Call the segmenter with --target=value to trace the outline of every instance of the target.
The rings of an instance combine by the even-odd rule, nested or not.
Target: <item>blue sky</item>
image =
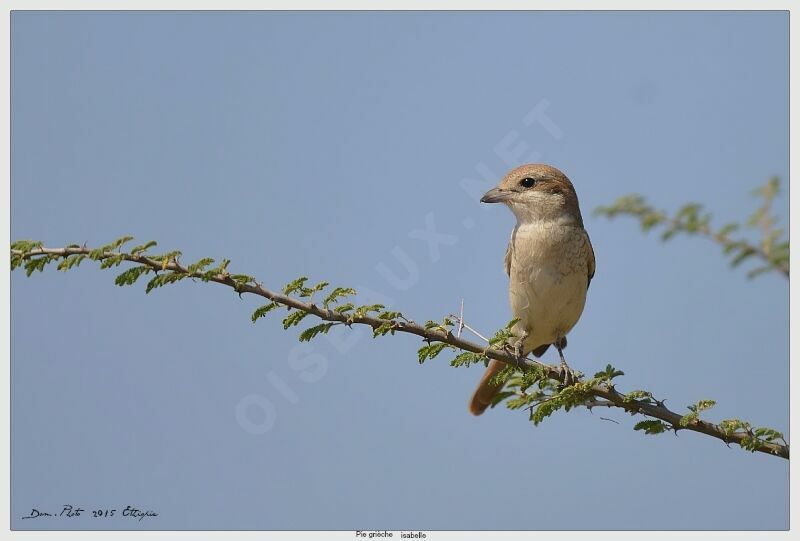
[[[743,269],[730,270],[714,244],[680,237],[665,245],[641,233],[632,221],[595,218],[591,210],[633,191],[669,210],[691,200],[706,204],[719,224],[745,218],[755,206],[749,192],[772,175],[788,178],[788,15],[784,13],[577,12],[293,13],[14,12],[12,16],[12,101],[11,235],[56,244],[102,244],[126,234],[183,252],[186,263],[206,256],[232,259],[231,270],[254,275],[276,289],[299,275],[359,289],[362,301],[381,300],[416,320],[437,319],[464,305],[467,322],[488,334],[510,319],[502,260],[513,218],[507,210],[479,204],[476,190],[521,162],[544,161],[563,169],[575,183],[598,261],[584,316],[571,334],[567,356],[573,367],[591,374],[610,363],[625,371],[620,390],[648,389],[676,410],[707,397],[718,401],[707,419],[742,418],[788,432],[788,282],[776,274],[749,281]],[[497,409],[473,419],[465,406],[482,369],[453,369],[444,357],[420,366],[416,360],[417,340],[403,335],[374,341],[365,330],[337,333],[302,346],[274,315],[254,326],[248,316],[260,303],[210,284],[184,283],[145,295],[142,286],[117,288],[112,274],[85,263],[74,272],[11,277],[12,528],[59,529],[784,529],[788,527],[788,463],[691,433],[650,437],[631,430],[636,420],[617,411],[560,413],[534,428],[523,413]],[[136,523],[121,518],[19,519],[33,508],[59,511],[64,503],[91,509],[134,507],[158,511],[159,517]],[[432,246],[419,237],[432,229],[448,237]],[[784,226],[789,220],[785,194],[775,206]]]

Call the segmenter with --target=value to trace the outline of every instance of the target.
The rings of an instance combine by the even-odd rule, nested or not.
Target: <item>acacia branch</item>
[[[747,274],[751,278],[770,271],[776,271],[788,279],[790,274],[789,242],[783,229],[775,227],[777,219],[772,210],[772,205],[779,192],[780,184],[778,178],[772,178],[764,185],[755,190],[754,195],[762,199],[762,203],[749,218],[743,226],[760,231],[760,238],[758,242],[750,242],[744,238],[732,238],[731,233],[742,228],[742,224],[734,222],[729,223],[714,231],[711,226],[711,214],[705,211],[702,205],[695,203],[689,203],[680,208],[673,216],[648,204],[642,196],[634,194],[621,197],[609,206],[602,206],[595,209],[595,214],[605,216],[610,219],[620,216],[631,216],[639,220],[642,230],[646,232],[657,227],[664,227],[660,237],[666,242],[678,233],[690,235],[700,235],[719,245],[730,260],[731,266],[737,266],[747,260],[755,258],[761,263]]]
[[[776,441],[783,438],[777,431],[766,429],[751,430],[750,425],[740,421],[716,424],[701,420],[696,415],[708,406],[700,405],[688,415],[682,415],[667,408],[649,393],[641,391],[625,394],[618,392],[611,380],[622,373],[609,366],[606,373],[597,373],[594,378],[564,387],[564,375],[557,367],[528,358],[520,359],[492,338],[487,348],[453,334],[446,325],[421,325],[405,318],[398,312],[370,313],[381,311],[374,306],[343,310],[329,307],[328,299],[321,305],[313,302],[313,294],[328,285],[324,282],[310,289],[303,286],[304,278],[289,284],[283,293],[267,289],[250,276],[231,274],[227,271],[228,260],[215,269],[204,271],[214,260],[206,259],[186,267],[178,261],[179,251],[159,256],[145,255],[144,251],[155,243],[135,248],[128,253],[116,250],[131,238],[127,237],[97,250],[75,245],[63,248],[47,248],[36,242],[22,241],[12,244],[11,255],[12,270],[23,265],[29,275],[36,270],[42,271],[49,262],[60,261],[59,270],[68,270],[86,258],[100,262],[102,268],[117,266],[126,261],[140,265],[127,270],[117,278],[117,285],[130,285],[142,274],[152,272],[157,274],[148,285],[148,290],[187,278],[217,283],[231,288],[239,294],[249,293],[296,311],[301,316],[290,320],[291,316],[284,320],[284,327],[294,326],[306,315],[314,315],[328,324],[365,325],[371,327],[375,336],[398,332],[419,336],[430,346],[438,344],[474,354],[473,359],[497,360],[526,375],[534,374],[538,381],[552,380],[559,383],[557,394],[546,395],[564,407],[604,405],[653,418],[638,424],[648,433],[662,432],[666,429],[693,431],[716,438],[728,444],[734,443],[746,449],[789,459],[789,446]],[[430,350],[424,347],[420,352],[420,361],[437,356],[441,349]],[[311,300],[303,300],[290,292],[299,291]],[[260,315],[254,314],[254,321],[272,308],[268,304]],[[541,413],[536,423],[558,408]],[[309,339],[320,332],[327,332],[327,328],[310,333],[305,339]],[[120,278],[136,269],[141,269],[125,279]],[[335,291],[327,299],[336,298]]]

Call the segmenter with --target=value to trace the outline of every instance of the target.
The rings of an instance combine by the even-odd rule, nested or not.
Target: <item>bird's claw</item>
[[[555,346],[558,352],[560,360],[559,370],[558,370],[560,378],[562,382],[560,388],[568,387],[577,383],[582,375],[582,373],[574,371],[568,366],[563,354],[563,346],[561,340],[557,340],[553,345]]]
[[[525,356],[523,352],[523,347],[522,340],[519,340],[514,347],[514,355],[516,359],[516,364],[519,369],[524,365]]]
[[[561,388],[567,387],[573,385],[578,382],[582,374],[570,368],[566,362],[562,358],[559,368],[559,375],[562,381]]]
[[[514,355],[516,358],[516,364],[519,369],[524,365],[524,361],[526,357],[523,349],[525,340],[529,335],[528,330],[523,330],[522,334],[514,344]]]

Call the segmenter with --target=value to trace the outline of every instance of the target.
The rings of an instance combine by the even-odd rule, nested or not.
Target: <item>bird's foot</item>
[[[562,356],[559,367],[559,374],[561,378],[563,387],[567,387],[572,385],[576,383],[579,379],[581,374],[571,369]]]
[[[523,353],[522,342],[521,340],[515,344],[514,349],[514,355],[516,359],[516,364],[517,368],[521,368],[523,365],[525,357]]]
[[[528,331],[523,331],[522,335],[516,342],[514,346],[514,354],[516,358],[516,364],[519,369],[524,365],[525,358],[526,356],[523,349],[524,341],[529,335]]]
[[[563,354],[563,342],[559,339],[553,344],[556,348],[558,352],[560,360],[559,373],[562,383],[561,388],[567,387],[577,383],[582,375],[582,373],[572,370],[567,363]]]

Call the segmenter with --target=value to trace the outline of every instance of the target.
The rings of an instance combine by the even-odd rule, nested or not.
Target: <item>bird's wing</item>
[[[504,260],[504,265],[506,273],[510,277],[511,264],[512,256],[512,240],[510,240],[507,246],[507,249],[505,253]]]
[[[596,262],[594,253],[590,238],[587,232],[586,237],[588,246],[587,259],[588,278],[587,285],[587,290],[589,286],[593,277],[594,277],[596,268]]]

